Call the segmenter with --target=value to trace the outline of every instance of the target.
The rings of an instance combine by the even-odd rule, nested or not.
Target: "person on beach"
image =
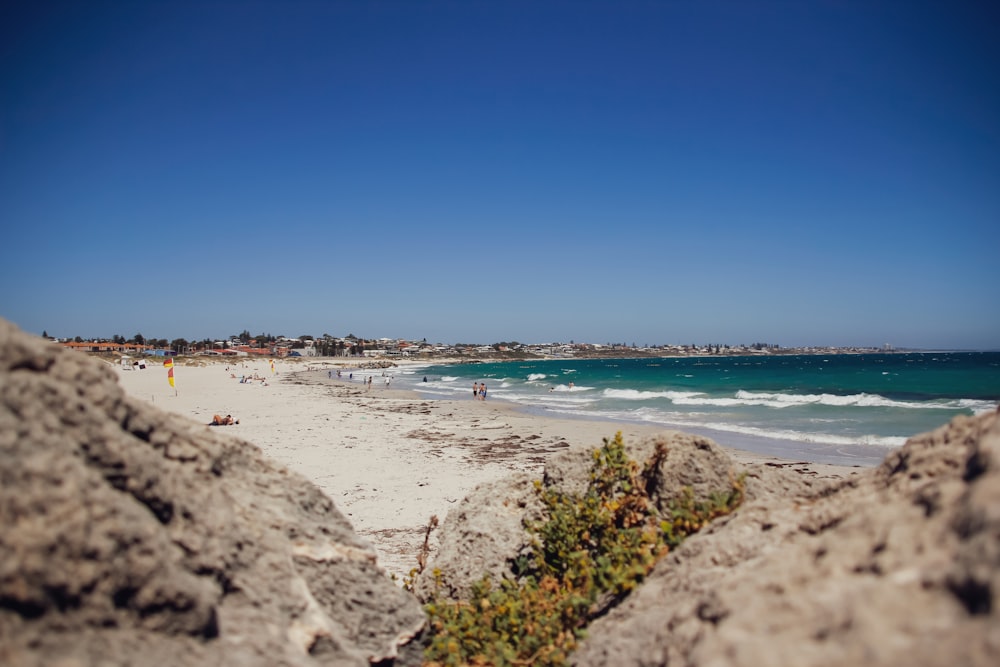
[[[479,386],[477,382],[473,382],[473,395],[474,399],[478,399],[479,390]]]
[[[485,401],[486,399],[487,392],[487,388],[485,384],[485,382],[483,382],[480,386],[480,400]]]
[[[221,415],[213,415],[212,421],[208,424],[213,426],[228,425],[238,424],[240,420],[235,420],[232,416],[227,414],[225,417],[221,417]]]

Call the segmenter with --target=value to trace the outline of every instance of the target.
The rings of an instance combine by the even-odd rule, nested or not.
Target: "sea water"
[[[489,400],[508,400],[540,413],[621,422],[640,422],[712,436],[720,444],[781,457],[844,464],[875,465],[910,436],[939,427],[955,416],[996,410],[1000,397],[1000,352],[954,353],[918,353],[684,357],[624,359],[558,359],[451,365],[406,366],[398,372],[396,386],[415,390],[431,398],[471,398],[473,382],[486,382]]]

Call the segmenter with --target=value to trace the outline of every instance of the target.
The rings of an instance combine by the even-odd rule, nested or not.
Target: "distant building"
[[[79,351],[99,353],[104,352],[124,353],[128,352],[140,354],[152,354],[154,349],[152,346],[141,345],[130,343],[118,343],[106,341],[83,341],[81,342],[69,341],[58,343],[65,348]]]

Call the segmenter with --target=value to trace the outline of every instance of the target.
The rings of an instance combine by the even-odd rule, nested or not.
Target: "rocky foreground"
[[[111,370],[82,355],[66,352],[0,323],[0,665],[417,665],[424,618],[418,598],[400,589],[376,566],[374,551],[354,531],[332,502],[307,480],[265,459],[256,447],[126,397]],[[664,558],[638,590],[594,623],[573,660],[579,665],[992,665],[1000,663],[1000,624],[995,600],[1000,583],[1000,419],[994,414],[962,419],[910,441],[878,467],[841,480],[821,480],[773,465],[746,467],[746,503],[735,513],[717,521]],[[500,576],[527,542],[522,520],[541,511],[530,476],[517,475],[479,488],[450,512],[440,531],[440,546],[416,584],[417,595],[428,595],[428,573],[436,567],[457,596],[486,570]],[[671,455],[662,463],[652,495],[664,502],[685,486],[707,495],[744,470],[706,438],[664,433]],[[585,483],[591,459],[587,448],[574,447],[548,459],[543,484],[568,490]],[[633,456],[641,460],[654,444],[634,444]]]
[[[64,352],[41,340],[27,337],[0,321],[0,595],[0,665],[358,665],[391,660],[425,623],[419,602],[390,581],[376,565],[374,550],[358,537],[330,499],[303,478],[265,460],[256,447],[126,398],[111,369],[83,355]]]

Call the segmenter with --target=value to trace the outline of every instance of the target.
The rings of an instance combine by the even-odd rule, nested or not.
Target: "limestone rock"
[[[0,665],[134,665],[360,665],[393,660],[397,650],[422,628],[425,618],[416,600],[391,582],[375,564],[375,551],[357,536],[332,501],[305,479],[265,459],[256,447],[128,398],[117,384],[115,373],[103,363],[24,334],[0,319]]]
[[[672,502],[678,499],[684,489],[690,489],[697,501],[707,500],[715,493],[729,491],[736,475],[735,466],[727,454],[716,444],[707,437],[676,432],[667,432],[643,444],[631,455],[638,461],[648,460],[657,445],[664,445],[667,453],[654,472],[651,496],[657,507],[662,511],[666,510]]]
[[[795,492],[772,471],[757,470],[749,486],[777,486],[781,493],[760,492],[737,512],[690,539],[657,565],[645,583],[625,602],[589,627],[588,638],[572,658],[575,665],[900,665],[992,665],[1000,663],[1000,628],[995,597],[1000,589],[1000,420],[994,414],[959,419],[931,433],[912,439],[877,468],[847,481]]]
[[[529,537],[523,526],[524,520],[540,518],[542,509],[541,503],[530,476],[522,473],[500,480],[479,485],[448,515],[441,529],[440,542],[446,546],[438,550],[427,569],[416,578],[414,592],[423,599],[430,599],[437,585],[443,586],[441,593],[456,600],[468,597],[472,585],[488,573],[495,582],[511,574],[509,562],[529,546]],[[435,577],[434,570],[441,571],[440,581]]]

